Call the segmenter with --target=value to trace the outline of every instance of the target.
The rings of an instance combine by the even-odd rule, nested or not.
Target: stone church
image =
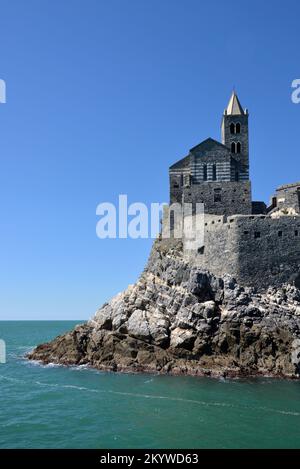
[[[205,218],[204,238],[199,245],[193,243],[193,251],[189,250],[188,244],[183,237],[184,255],[194,264],[221,276],[227,273],[235,277],[241,284],[259,287],[265,287],[269,285],[278,285],[284,282],[300,282],[300,182],[280,186],[267,204],[263,202],[252,201],[251,184],[249,177],[249,152],[248,111],[242,107],[237,95],[234,91],[222,116],[221,132],[222,143],[210,138],[191,148],[188,155],[171,166],[169,170],[170,188],[170,205],[174,203],[203,203]]]

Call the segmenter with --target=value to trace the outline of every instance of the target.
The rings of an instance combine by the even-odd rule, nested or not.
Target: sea
[[[300,448],[300,382],[268,378],[246,379],[221,379],[180,376],[164,376],[145,374],[128,374],[101,372],[85,367],[46,366],[26,360],[25,354],[38,344],[47,341],[73,328],[80,321],[0,321],[0,338],[6,342],[6,363],[0,363],[0,448],[96,448],[100,449],[131,448],[179,448]]]

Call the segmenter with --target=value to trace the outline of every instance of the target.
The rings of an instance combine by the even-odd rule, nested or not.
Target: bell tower
[[[222,143],[229,148],[235,159],[239,164],[234,176],[235,180],[242,181],[249,181],[249,145],[248,122],[248,111],[243,109],[238,98],[237,94],[233,91],[227,107],[224,112],[222,120]]]

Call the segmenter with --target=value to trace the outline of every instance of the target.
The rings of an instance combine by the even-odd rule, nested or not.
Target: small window
[[[298,230],[295,230],[295,236],[298,236],[299,233]]]
[[[241,153],[241,143],[239,142],[237,142],[236,147],[236,153]]]
[[[254,238],[257,239],[261,237],[261,233],[256,231],[255,233],[254,231]]]
[[[231,144],[231,151],[232,153],[236,153],[236,144],[237,143],[233,142]]]
[[[237,170],[235,173],[235,181],[238,182],[239,180],[239,173]]]
[[[237,123],[235,128],[235,132],[236,134],[240,134],[241,130],[241,124],[239,123]]]
[[[221,202],[222,197],[221,196],[221,188],[217,188],[215,189],[214,190],[214,202]]]
[[[282,231],[279,231],[278,233],[278,237],[282,237],[283,234]]]
[[[232,123],[230,125],[230,132],[231,134],[235,134],[235,125],[236,124]]]
[[[203,180],[206,181],[207,181],[207,167],[206,163],[203,167]]]
[[[189,174],[185,174],[184,177],[184,186],[186,187],[190,187],[190,176]]]
[[[203,246],[199,248],[198,249],[198,253],[200,254],[204,254],[204,246]]]
[[[249,231],[244,231],[244,235],[248,235],[249,233]]]
[[[179,184],[178,183],[174,183],[173,186],[173,188],[179,188]]]
[[[215,181],[216,181],[217,177],[216,164],[213,164],[212,169],[212,180]]]

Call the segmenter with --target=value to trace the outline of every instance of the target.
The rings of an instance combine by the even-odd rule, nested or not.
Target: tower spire
[[[242,107],[234,88],[226,110],[226,114],[229,115],[242,115],[245,113]]]

